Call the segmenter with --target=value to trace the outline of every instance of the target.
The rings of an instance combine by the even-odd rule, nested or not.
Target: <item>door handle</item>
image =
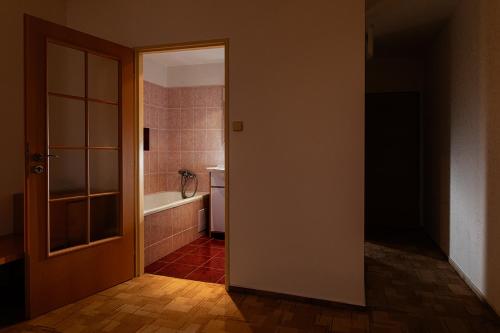
[[[59,156],[57,155],[51,154],[47,154],[47,155],[39,153],[34,153],[32,157],[33,161],[40,162],[44,161],[47,158],[53,157],[54,158],[59,158]]]

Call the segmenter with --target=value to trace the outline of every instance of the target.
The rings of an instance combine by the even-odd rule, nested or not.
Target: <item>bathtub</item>
[[[209,192],[197,192],[194,197],[190,198],[183,199],[181,193],[182,192],[159,192],[156,193],[144,195],[144,216],[146,216],[167,209],[176,207],[190,203],[195,201],[200,200],[209,195]]]
[[[202,226],[207,226],[208,222],[209,193],[203,192],[197,193],[193,198],[182,199],[181,192],[158,192],[160,193],[149,194],[144,196],[144,259],[145,267],[207,233]]]

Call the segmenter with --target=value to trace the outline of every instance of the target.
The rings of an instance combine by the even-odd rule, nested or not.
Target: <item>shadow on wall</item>
[[[448,257],[450,250],[450,138],[451,90],[450,43],[449,38],[435,42],[427,58],[425,90],[423,114],[424,176],[424,227],[441,249]]]

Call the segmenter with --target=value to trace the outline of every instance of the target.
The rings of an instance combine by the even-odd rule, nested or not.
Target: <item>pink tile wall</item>
[[[163,191],[180,191],[180,177],[178,173],[179,169],[189,169],[197,174],[199,181],[198,191],[209,191],[208,173],[205,167],[218,165],[224,163],[223,106],[223,86],[184,87],[180,88],[166,88],[144,81],[144,126],[150,128],[150,151],[144,152],[144,190],[145,194]]]

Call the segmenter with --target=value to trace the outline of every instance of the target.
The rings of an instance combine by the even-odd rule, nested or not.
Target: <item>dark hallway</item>
[[[365,120],[365,129],[366,133],[365,142],[366,159],[365,164],[366,176],[365,180],[366,186],[366,199],[365,218],[367,231],[382,228],[415,229],[421,227],[421,157],[420,94],[416,92],[389,92],[387,93],[370,93],[366,95]]]
[[[365,249],[366,295],[371,321],[371,332],[447,332],[451,333],[468,332],[486,333],[500,332],[500,321],[496,314],[485,303],[481,302],[478,298],[459,276],[448,262],[446,257],[424,232],[416,230],[392,231],[380,230],[368,235]]]
[[[495,116],[489,116],[490,109],[482,104],[495,103],[498,95],[485,90],[486,73],[498,69],[480,65],[483,55],[490,49],[481,43],[482,33],[478,31],[488,7],[479,2],[441,1],[426,3],[422,1],[393,3],[382,0],[368,0],[367,5],[366,108],[365,270],[366,293],[372,331],[383,332],[500,332],[499,319],[490,305],[498,312],[498,260],[493,260],[498,237],[495,202],[497,187],[497,165]],[[490,63],[497,62],[498,53],[490,52]],[[411,104],[408,91],[417,96]],[[491,5],[496,2],[483,1]]]

